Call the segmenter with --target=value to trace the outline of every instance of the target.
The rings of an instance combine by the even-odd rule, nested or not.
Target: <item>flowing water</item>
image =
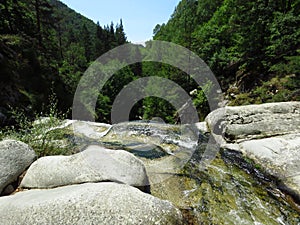
[[[106,135],[101,138],[101,143],[107,147],[115,149],[124,149],[131,152],[144,161],[151,184],[151,192],[154,196],[171,201],[175,205],[183,212],[187,224],[293,224],[300,224],[300,216],[295,205],[291,205],[292,201],[288,201],[289,198],[278,190],[274,182],[264,175],[256,168],[244,161],[232,160],[231,153],[224,151],[216,155],[215,159],[203,167],[201,159],[204,151],[216,146],[207,143],[208,138],[197,132],[191,125],[179,126],[145,122],[133,122],[114,125]]]

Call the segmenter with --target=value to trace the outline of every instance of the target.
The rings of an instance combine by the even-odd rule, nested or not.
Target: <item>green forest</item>
[[[225,102],[230,105],[258,104],[268,102],[291,101],[300,101],[300,0],[258,0],[254,1],[228,0],[182,0],[175,9],[167,24],[158,24],[153,29],[153,40],[169,41],[185,47],[194,52],[206,62],[216,76],[223,90]],[[122,19],[116,24],[101,25],[88,19],[56,0],[0,0],[0,7],[0,125],[5,126],[16,123],[16,110],[32,120],[38,115],[43,116],[50,112],[60,112],[70,118],[74,94],[80,78],[92,62],[106,52],[128,42]],[[114,100],[123,87],[133,81],[146,76],[160,76],[176,82],[188,93],[197,90],[191,97],[201,120],[210,112],[203,88],[212,89],[209,83],[201,88],[183,72],[167,64],[144,62],[131,65],[117,72],[105,85],[98,98],[95,116],[97,121],[111,123],[111,111]],[[177,113],[173,106],[164,100],[156,97],[147,97],[136,104],[129,115],[131,120],[143,119],[148,120],[154,117],[159,117],[172,124],[177,121]],[[153,85],[149,84],[149,88],[155,88]],[[143,54],[141,51],[134,54]],[[151,44],[150,40],[146,46]]]

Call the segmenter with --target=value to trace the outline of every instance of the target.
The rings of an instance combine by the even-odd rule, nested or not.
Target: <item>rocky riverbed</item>
[[[112,125],[70,120],[64,121],[58,126],[45,130],[45,134],[59,132],[57,140],[48,140],[52,147],[68,149],[65,155],[41,157],[37,159],[34,149],[30,147],[32,143],[24,143],[14,140],[5,140],[0,143],[0,164],[2,169],[0,175],[0,220],[1,224],[300,224],[300,176],[299,172],[300,164],[300,102],[287,102],[235,107],[225,107],[213,112],[207,116],[205,122],[180,126],[148,121],[137,121]],[[34,122],[36,127],[48,120],[47,119]]]

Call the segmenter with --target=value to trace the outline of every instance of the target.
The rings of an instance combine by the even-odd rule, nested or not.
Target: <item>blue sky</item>
[[[112,20],[115,24],[119,22],[122,17],[124,27],[128,40],[134,43],[143,42],[152,39],[153,30],[157,23],[158,24],[166,23],[170,17],[180,0],[126,0],[128,1],[120,0],[85,0],[87,1],[79,0],[60,0],[64,3],[76,11],[96,22],[99,21],[101,26],[110,24]]]

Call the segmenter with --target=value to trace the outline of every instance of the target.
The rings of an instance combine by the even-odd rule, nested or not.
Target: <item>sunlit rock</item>
[[[158,199],[137,189],[127,185],[107,182],[108,183],[92,183],[68,186],[47,190],[31,190],[22,192],[11,196],[0,198],[0,220],[2,224],[67,224],[71,225],[78,224],[148,224],[183,224],[181,212],[173,206],[170,202]]]
[[[119,150],[109,150],[99,146],[92,145],[82,152],[69,156],[50,156],[41,158],[31,165],[21,183],[21,187],[26,188],[50,188],[75,184],[86,183],[111,181],[126,184],[137,187],[146,192],[149,192],[149,182],[145,168],[142,162],[131,154],[125,151]]]
[[[13,140],[5,140],[0,143],[0,169],[1,167],[0,174],[0,194],[3,189],[9,184],[15,181],[21,173],[23,173],[27,167],[29,167],[31,163],[35,160],[36,156],[35,152],[26,144],[19,141]]]

